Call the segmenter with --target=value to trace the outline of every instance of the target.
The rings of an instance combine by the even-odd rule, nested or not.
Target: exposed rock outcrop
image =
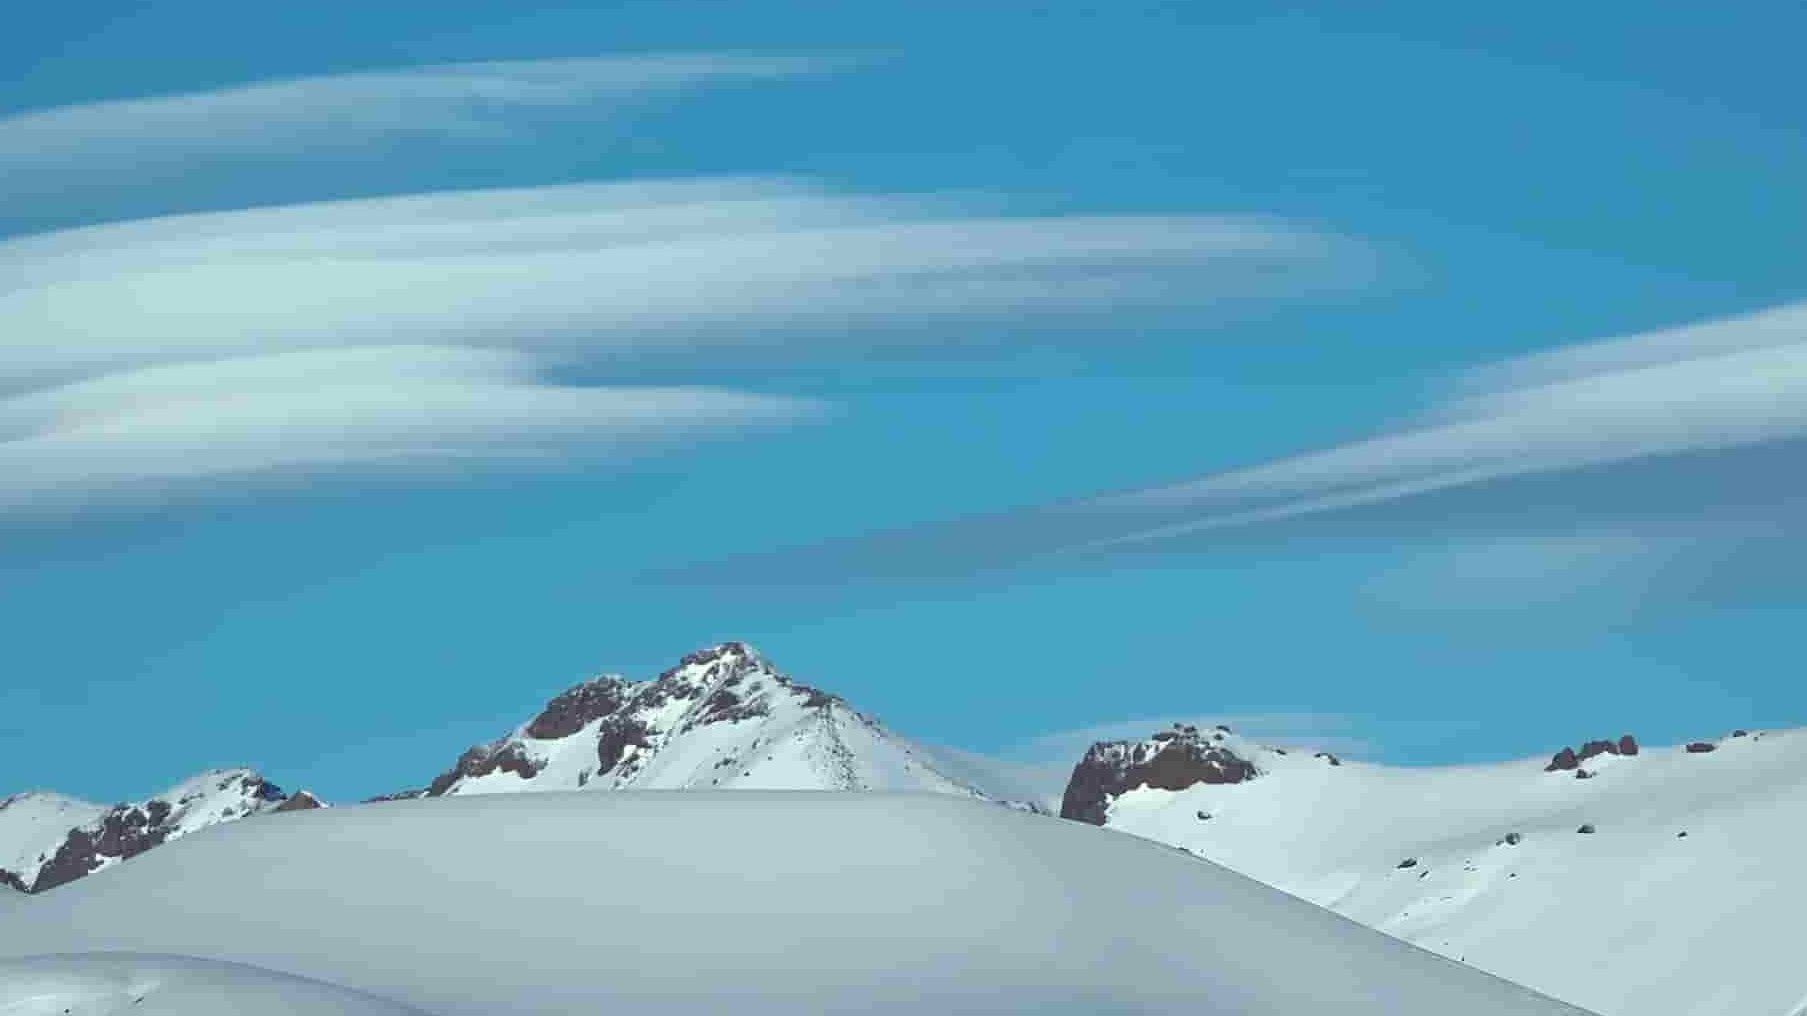
[[[1639,753],[1639,744],[1631,734],[1624,734],[1616,740],[1593,740],[1585,742],[1579,750],[1565,746],[1553,755],[1550,762],[1545,766],[1545,772],[1576,771],[1584,761],[1603,755],[1617,755],[1634,756]]]
[[[291,796],[273,809],[274,812],[282,813],[318,809],[324,806],[322,802],[310,792],[302,789]]]
[[[1142,741],[1098,742],[1091,747],[1073,771],[1063,795],[1061,817],[1098,825],[1103,825],[1110,800],[1123,793],[1143,786],[1166,790],[1181,790],[1196,784],[1234,784],[1258,777],[1257,768],[1227,747],[1182,728]]]

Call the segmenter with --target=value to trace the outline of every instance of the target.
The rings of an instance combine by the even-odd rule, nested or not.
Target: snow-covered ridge
[[[322,983],[438,1016],[542,1016],[626,1011],[641,1016],[822,1013],[1083,1016],[1188,1012],[1197,1016],[1586,1016],[1570,1007],[1356,925],[1220,868],[1131,837],[944,794],[657,792],[455,795],[232,823],[152,852],[117,871],[0,908],[0,992],[7,988],[6,956],[132,952],[196,957]],[[263,1003],[233,1012],[320,1012]]]
[[[385,795],[385,799],[554,790],[687,789],[916,790],[1001,800],[1007,797],[966,769],[943,764],[937,756],[888,730],[835,695],[790,679],[744,643],[729,642],[689,654],[655,679],[636,682],[613,674],[594,678],[555,695],[538,714],[497,740],[470,748],[422,790]]]
[[[269,811],[320,805],[305,792],[292,798],[253,770],[237,768],[205,771],[143,801],[104,806],[49,793],[28,792],[0,800],[0,884],[25,892],[41,892],[70,882],[157,846],[210,826]]]
[[[1790,1012],[1807,991],[1794,956],[1792,929],[1807,905],[1798,845],[1807,833],[1807,731],[1738,731],[1723,737],[1664,747],[1641,746],[1629,735],[1582,742],[1547,755],[1484,766],[1391,767],[1243,744],[1231,750],[1258,768],[1259,777],[1239,782],[1196,782],[1175,789],[1141,784],[1110,795],[1105,807],[1105,826],[1176,846],[1419,945],[1610,1016],[1701,1016]]]
[[[1031,811],[1042,810],[1018,782],[972,758],[906,740],[829,692],[790,679],[744,643],[729,642],[690,653],[655,679],[636,681],[612,674],[592,678],[555,695],[531,718],[497,740],[470,748],[425,787],[384,795],[376,800],[537,791],[654,789],[911,790],[985,799]],[[298,810],[325,806],[306,790],[290,796],[249,769],[204,772],[148,800],[109,807],[50,794],[20,794],[0,806],[0,887],[41,893],[198,829],[265,812]]]

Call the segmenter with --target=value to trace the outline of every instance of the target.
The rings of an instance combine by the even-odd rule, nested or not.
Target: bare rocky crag
[[[1074,769],[1063,796],[1060,817],[1095,825],[1104,825],[1110,800],[1124,792],[1145,786],[1156,789],[1181,790],[1196,784],[1230,784],[1246,782],[1260,775],[1256,766],[1220,743],[1229,729],[1220,727],[1201,735],[1196,727],[1178,724],[1171,730],[1159,732],[1144,741],[1114,741],[1094,743]]]
[[[1598,740],[1585,742],[1579,751],[1566,746],[1555,753],[1545,768],[1545,772],[1570,771],[1583,772],[1580,768],[1582,762],[1603,754],[1634,756],[1639,753],[1639,746],[1633,735],[1625,734],[1616,740]]]

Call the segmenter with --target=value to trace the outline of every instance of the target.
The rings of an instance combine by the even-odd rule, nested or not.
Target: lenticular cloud
[[[168,217],[16,238],[0,244],[0,508],[57,514],[80,505],[251,476],[417,471],[427,464],[562,462],[809,416],[822,408],[806,400],[739,389],[765,366],[844,362],[876,349],[915,346],[953,355],[990,320],[1036,318],[1053,325],[1076,312],[1193,306],[1241,296],[1304,293],[1347,283],[1354,243],[1265,220],[1178,216],[1012,217],[972,213],[948,199],[841,195],[792,181],[739,178],[592,184],[415,195]],[[646,387],[637,380],[647,368],[703,379],[733,375],[741,383]]]

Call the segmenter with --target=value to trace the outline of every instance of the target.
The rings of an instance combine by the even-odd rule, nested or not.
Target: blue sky
[[[1807,27],[1798,5],[1518,5],[1492,13],[1408,3],[1270,13],[1266,4],[661,3],[537,9],[528,4],[415,3],[49,8],[0,42],[0,792],[43,785],[98,798],[136,797],[205,765],[244,764],[340,799],[411,785],[577,679],[604,670],[648,677],[696,645],[737,637],[914,736],[983,752],[1044,755],[1067,732],[1183,717],[1246,717],[1250,728],[1411,764],[1501,758],[1629,730],[1652,742],[1803,721],[1807,696],[1790,670],[1800,575],[1801,440],[1807,428],[1806,116],[1792,47]]]

